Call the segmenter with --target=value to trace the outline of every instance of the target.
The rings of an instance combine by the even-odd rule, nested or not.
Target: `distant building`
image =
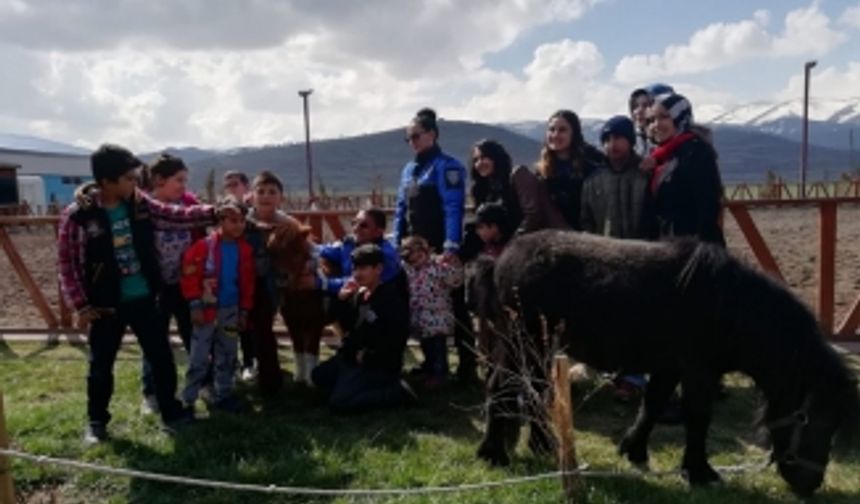
[[[89,151],[78,147],[21,135],[0,134],[0,167],[17,167],[17,195],[21,203],[26,201],[35,211],[39,208],[43,209],[52,203],[63,206],[72,201],[75,188],[91,178]],[[11,190],[5,192],[11,194]]]

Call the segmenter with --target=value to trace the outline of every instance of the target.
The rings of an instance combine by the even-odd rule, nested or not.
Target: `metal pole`
[[[802,145],[800,175],[800,189],[799,193],[800,198],[805,198],[806,194],[806,182],[808,166],[808,116],[809,100],[810,78],[811,69],[816,66],[817,61],[807,61],[804,66],[804,91],[803,114]]]
[[[311,150],[310,137],[309,101],[309,95],[314,91],[311,89],[299,91],[298,94],[303,98],[303,106],[305,133],[306,163],[308,183],[309,206],[313,204],[315,198],[313,186],[313,174]]]

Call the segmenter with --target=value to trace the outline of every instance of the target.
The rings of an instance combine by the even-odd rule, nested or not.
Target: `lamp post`
[[[810,78],[811,70],[817,65],[817,61],[812,60],[805,63],[804,68],[804,92],[803,115],[802,144],[800,174],[800,197],[805,199],[806,193],[806,179],[808,167],[808,120],[809,98]]]
[[[297,94],[302,98],[303,102],[304,121],[305,131],[306,163],[308,182],[309,205],[312,205],[315,199],[313,185],[313,173],[311,152],[310,137],[309,112],[309,104],[308,99],[314,90],[308,89],[306,90],[300,90]]]

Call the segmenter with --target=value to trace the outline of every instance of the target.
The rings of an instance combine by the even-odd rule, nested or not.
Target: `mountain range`
[[[753,103],[729,109],[707,108],[711,119],[705,123],[712,131],[725,183],[762,182],[770,171],[790,181],[798,177],[802,120],[802,107],[798,100],[775,103]],[[390,190],[397,186],[402,167],[413,156],[404,141],[404,130],[400,128],[352,137],[313,141],[314,187],[330,192],[356,192],[379,188]],[[304,143],[296,143],[224,150],[201,149],[193,147],[164,149],[183,158],[190,167],[192,187],[202,189],[211,172],[218,181],[226,170],[240,170],[252,176],[265,169],[274,171],[282,177],[289,192],[302,194],[308,189]],[[810,105],[810,165],[809,180],[832,180],[850,171],[852,157],[855,171],[859,168],[860,156],[852,156],[850,138],[854,129],[860,130],[860,99],[848,100],[813,100]],[[504,144],[517,164],[531,164],[537,159],[545,128],[545,120],[492,124],[442,120],[440,124],[440,143],[445,151],[466,163],[474,143],[481,138],[493,138]],[[0,135],[0,150],[14,148],[16,143],[29,147],[47,146],[56,151],[61,144],[19,135]],[[604,119],[584,118],[583,129],[587,140],[595,144]],[[69,152],[80,153],[80,147],[69,146]],[[141,156],[146,160],[153,158],[156,152]]]

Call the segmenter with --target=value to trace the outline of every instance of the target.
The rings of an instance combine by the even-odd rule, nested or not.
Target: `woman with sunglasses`
[[[651,176],[650,189],[654,198],[661,240],[681,236],[692,236],[704,241],[725,245],[725,240],[719,223],[722,194],[722,185],[717,163],[717,155],[711,144],[694,125],[691,104],[684,96],[673,93],[656,96],[647,112],[648,132],[656,146],[650,155],[655,167]]]
[[[432,252],[441,253],[443,261],[450,262],[458,261],[462,238],[465,197],[465,170],[460,162],[443,152],[438,144],[439,133],[436,114],[431,108],[420,109],[406,129],[406,140],[415,154],[414,159],[406,164],[402,172],[393,227],[395,244],[400,247],[404,239],[410,236],[420,236],[426,240]],[[455,316],[459,322],[454,333],[459,356],[458,380],[462,382],[475,381],[477,366],[472,331],[468,330],[471,323],[465,305],[465,297],[461,289],[453,294]]]
[[[416,156],[403,169],[400,184],[394,221],[394,240],[398,248],[405,237],[416,235],[424,237],[435,252],[444,253],[451,259],[456,256],[461,243],[465,196],[465,170],[460,162],[443,152],[438,144],[439,132],[435,113],[431,108],[420,109],[406,129],[406,140]]]

